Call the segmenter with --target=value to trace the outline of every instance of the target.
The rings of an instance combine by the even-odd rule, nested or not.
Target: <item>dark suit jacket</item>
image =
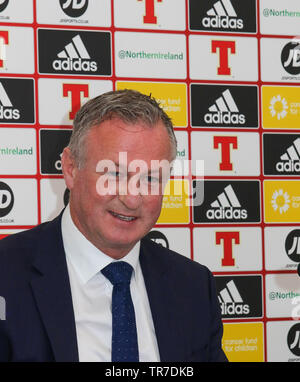
[[[0,295],[6,299],[6,320],[0,320],[0,361],[60,361],[69,362],[78,361],[78,353],[74,315],[68,273],[61,232],[61,215],[52,221],[39,225],[33,229],[10,236],[0,241]],[[213,277],[207,268],[144,238],[141,245],[140,261],[148,295],[156,333],[161,361],[225,361],[226,357],[221,349],[222,326],[219,306],[216,296]]]

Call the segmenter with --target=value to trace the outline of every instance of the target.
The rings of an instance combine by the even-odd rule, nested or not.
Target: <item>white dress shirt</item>
[[[75,320],[79,358],[80,362],[88,361],[93,362],[111,362],[112,317],[111,313],[112,293],[113,286],[100,271],[114,260],[95,247],[77,228],[73,222],[70,213],[69,204],[63,213],[62,220],[62,234],[69,275]],[[139,360],[143,362],[147,361],[152,362],[159,361],[159,352],[151,312],[139,259],[140,242],[138,242],[132,250],[121,260],[129,263],[133,268],[133,272],[130,286],[131,294],[135,310],[139,353]]]

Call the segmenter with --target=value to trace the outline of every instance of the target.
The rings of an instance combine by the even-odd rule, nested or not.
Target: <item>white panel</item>
[[[34,49],[33,28],[27,27],[14,27],[0,26],[0,31],[8,31],[8,44],[4,45],[0,41],[0,52],[4,47],[5,51],[5,58],[3,61],[3,65],[0,69],[0,73],[33,74],[34,72]]]
[[[242,37],[208,36],[191,35],[189,38],[190,64],[190,77],[193,79],[231,81],[258,81],[258,64],[257,39],[255,38]],[[212,53],[212,41],[218,41],[233,42],[235,45],[235,53],[228,51],[228,63],[231,73],[228,75],[218,75],[218,68],[220,64],[220,49],[217,49],[216,53]]]
[[[194,250],[194,260],[206,265],[211,271],[216,272],[249,271],[258,271],[262,269],[262,244],[261,229],[257,227],[243,227],[237,226],[230,228],[226,227],[208,228],[204,227],[200,228],[194,228],[193,232]],[[220,240],[220,244],[217,244],[216,237],[217,233],[223,233],[221,232],[228,233],[232,232],[239,237],[239,244],[236,243],[235,240],[231,239],[232,249],[231,255],[234,260],[234,265],[226,266],[222,265],[222,260],[224,257],[224,239]]]
[[[77,17],[71,17],[67,14],[64,11],[60,4],[59,0],[52,1],[46,0],[36,0],[37,6],[37,23],[44,24],[68,25],[82,27],[88,26],[105,27],[111,27],[111,0],[88,0],[88,6],[84,13]],[[77,4],[82,4],[76,0],[72,0],[69,7],[76,8]],[[82,2],[84,7],[86,0]],[[64,4],[66,4],[66,0]]]
[[[127,32],[115,32],[115,53],[116,75],[122,77],[131,77],[136,78],[140,77],[155,78],[163,78],[186,79],[186,43],[184,35],[172,34],[159,34]]]

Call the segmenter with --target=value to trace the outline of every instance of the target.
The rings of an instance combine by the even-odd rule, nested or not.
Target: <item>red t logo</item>
[[[89,98],[89,89],[87,84],[63,84],[63,97],[68,97],[70,92],[71,94],[71,110],[69,113],[69,118],[70,120],[74,120],[76,114],[79,109],[80,109],[81,105],[81,92],[85,98]]]
[[[219,60],[218,75],[229,75],[231,74],[231,70],[228,63],[229,59],[229,50],[231,54],[235,54],[235,41],[228,41],[212,40],[212,53],[216,53],[218,48],[219,52]]]
[[[156,24],[157,22],[157,18],[155,15],[155,0],[145,0],[145,15],[143,18],[143,22],[146,24]],[[157,0],[157,2],[161,2],[164,0]],[[137,0],[140,1],[144,1],[142,0]]]
[[[8,31],[0,31],[0,68],[4,67],[3,66],[4,61],[5,57],[4,50],[5,49],[4,45],[8,45],[9,44]]]
[[[223,171],[232,171],[233,166],[232,166],[230,154],[230,150],[231,144],[233,149],[237,149],[238,145],[237,144],[237,137],[223,136],[215,136],[214,139],[214,149],[218,149],[220,144],[221,146],[221,162],[219,166],[220,170]]]
[[[221,244],[221,240],[223,240],[223,251],[222,266],[233,266],[235,265],[235,261],[233,257],[233,249],[232,245],[234,240],[235,245],[236,244],[240,244],[239,233],[240,232],[216,232],[216,244],[219,245]]]

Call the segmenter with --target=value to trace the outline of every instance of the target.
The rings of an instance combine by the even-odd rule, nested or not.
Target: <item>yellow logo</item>
[[[185,223],[189,223],[189,206],[190,202],[189,193],[189,184],[187,180],[170,180],[167,185],[165,189],[163,200],[161,213],[157,222],[157,224],[168,224]]]
[[[271,202],[274,210],[275,211],[279,210],[280,214],[285,213],[289,208],[290,201],[288,193],[283,191],[281,188],[278,192],[277,189],[273,194]]]
[[[145,94],[150,95],[150,94],[159,102],[161,106],[171,119],[175,127],[187,127],[187,91],[186,84],[180,83],[169,83],[141,82],[129,82],[117,81],[116,86],[117,90],[124,89],[133,89]]]
[[[263,323],[258,323],[223,323],[224,331],[222,342],[222,347],[227,357],[230,362],[264,362],[263,328]]]
[[[276,116],[279,121],[281,118],[285,118],[288,112],[287,111],[288,107],[287,105],[287,101],[279,95],[278,96],[274,96],[271,100],[269,108],[271,113],[272,117]]]
[[[300,181],[286,180],[287,181],[271,180],[265,180],[264,183],[264,196],[265,218],[265,222],[270,223],[275,223],[279,222],[286,223],[295,223],[299,222],[300,214]]]
[[[263,121],[263,128],[268,129],[268,128],[277,129],[299,129],[300,123],[300,110],[299,87],[285,86],[262,86],[262,99]]]

